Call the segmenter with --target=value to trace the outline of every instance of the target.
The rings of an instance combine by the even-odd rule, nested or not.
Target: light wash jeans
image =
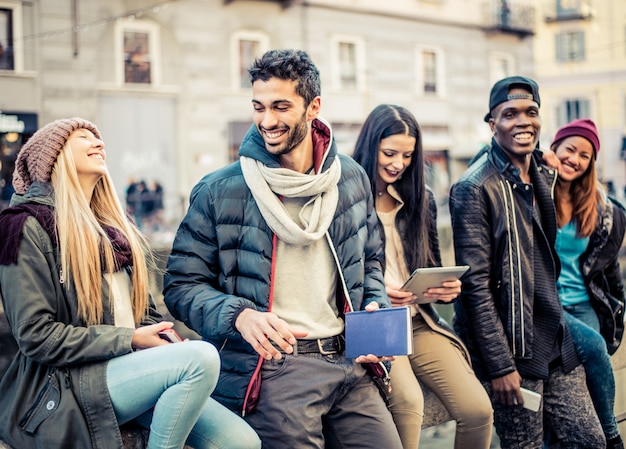
[[[244,420],[209,397],[217,382],[220,368],[219,354],[212,344],[201,341],[187,341],[187,342],[164,345],[127,354],[110,360],[107,369],[107,385],[115,413],[120,424],[133,420],[150,430],[147,449],[181,449],[185,443],[197,449],[257,449],[261,447],[260,440],[254,431]]]
[[[615,391],[615,378],[605,341],[599,332],[599,322],[598,317],[590,302],[589,301],[571,306],[564,306],[566,322],[570,331],[578,355],[585,369],[587,385],[595,408],[601,423],[605,436],[609,439],[619,435],[618,424],[614,413]]]

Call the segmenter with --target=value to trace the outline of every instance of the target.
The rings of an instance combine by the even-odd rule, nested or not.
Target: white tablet
[[[416,269],[411,275],[401,288],[402,291],[409,291],[417,296],[415,304],[422,304],[437,301],[433,299],[424,297],[423,293],[429,288],[433,288],[440,287],[443,282],[453,280],[460,279],[470,267],[465,265],[463,266],[451,266],[443,267],[421,268]]]

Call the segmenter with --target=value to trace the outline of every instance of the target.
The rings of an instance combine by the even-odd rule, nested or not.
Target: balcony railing
[[[497,0],[491,0],[483,4],[483,8],[484,26],[488,31],[515,34],[524,37],[534,34],[534,25],[535,9],[533,6],[529,6],[527,1]]]
[[[280,4],[283,9],[287,8],[291,6],[297,0],[261,0],[271,3],[276,3]],[[237,0],[224,0],[224,4],[227,5],[236,1]]]
[[[544,18],[545,22],[549,23],[562,21],[585,20],[590,20],[593,16],[593,12],[590,0],[569,0],[565,2],[558,0],[554,0],[550,2],[551,6],[546,9],[547,12]]]

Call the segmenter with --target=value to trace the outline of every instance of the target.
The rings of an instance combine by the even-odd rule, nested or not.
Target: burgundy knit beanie
[[[39,129],[26,143],[21,149],[18,155],[13,176],[13,186],[17,194],[24,194],[33,182],[49,182],[53,166],[71,133],[78,129],[87,129],[93,133],[96,138],[101,139],[99,131],[93,123],[78,117],[56,120]]]
[[[559,129],[555,137],[552,145],[553,147],[567,137],[574,136],[579,136],[588,140],[592,145],[595,152],[595,157],[600,150],[600,143],[597,129],[595,124],[592,120],[584,118],[586,119],[576,119]]]

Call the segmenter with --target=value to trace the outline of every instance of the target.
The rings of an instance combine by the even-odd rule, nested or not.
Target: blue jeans
[[[599,323],[597,315],[589,301],[571,306],[564,306],[564,315],[578,355],[585,369],[587,385],[595,408],[607,439],[619,435],[618,425],[614,413],[615,391],[615,381],[612,367],[605,341],[599,332]]]
[[[181,449],[186,442],[195,449],[216,448],[258,449],[261,445],[259,439],[251,427],[242,419],[209,397],[217,382],[220,366],[219,354],[213,346],[203,341],[190,341],[182,343],[169,344],[127,354],[110,360],[107,369],[107,385],[115,413],[120,424],[133,420],[150,430],[148,449]]]

